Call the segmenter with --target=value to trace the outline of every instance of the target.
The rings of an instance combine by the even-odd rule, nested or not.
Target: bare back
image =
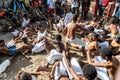
[[[70,39],[74,39],[75,38],[75,34],[77,30],[78,27],[76,23],[70,23],[69,25],[68,23],[67,29],[67,33],[66,37]]]
[[[118,30],[116,25],[112,24],[110,26],[110,30],[112,34],[118,34]]]

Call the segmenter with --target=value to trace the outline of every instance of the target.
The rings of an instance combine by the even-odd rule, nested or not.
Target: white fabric
[[[94,32],[97,34],[99,34],[104,31],[100,29],[96,29],[95,27]]]
[[[38,42],[40,40],[47,35],[47,30],[45,30],[42,34],[39,30],[37,34],[38,35],[37,38]]]
[[[98,43],[98,46],[102,48],[109,48],[109,42],[105,41],[101,43]]]
[[[60,65],[58,67],[57,65],[55,69],[54,80],[60,80],[58,79],[62,76],[67,76],[67,72],[64,65],[62,61],[60,61]]]
[[[78,7],[78,2],[76,0],[72,0],[71,8],[75,8]]]
[[[44,43],[40,42],[39,43],[35,43],[37,44],[33,47],[32,52],[34,53],[38,53],[44,50],[45,50],[44,45]]]
[[[10,64],[10,60],[6,59],[8,60],[6,60],[2,63],[0,65],[0,74],[6,70],[6,69]]]
[[[47,0],[47,4],[49,5],[49,8],[54,8],[54,4],[53,0]]]
[[[73,39],[70,39],[66,37],[66,42],[71,43],[78,44],[84,46],[87,44],[83,41],[77,38]]]
[[[24,38],[25,38],[29,36],[25,33],[24,33],[21,38],[21,39]]]
[[[58,29],[61,30],[63,29],[62,26],[61,22],[60,21],[57,25]]]
[[[102,80],[110,80],[109,75],[108,77],[107,69],[103,67],[95,67],[97,71],[98,75],[96,76]],[[101,58],[101,56],[95,56],[95,62],[99,63],[108,62],[106,60]]]
[[[82,69],[76,58],[72,58],[71,61],[71,65],[74,70],[75,71],[77,75],[83,75]]]
[[[69,78],[69,80],[73,80],[73,76],[72,75],[67,67],[67,66],[65,62],[64,58],[62,58],[62,61],[67,71]]]
[[[30,22],[30,19],[26,20],[27,19],[23,18],[22,27],[26,27]]]
[[[58,50],[52,49],[50,52],[50,56],[49,56],[46,58],[48,62],[48,63],[53,64],[54,63],[56,59],[62,59],[63,55],[62,57],[62,54],[57,51]]]
[[[9,47],[12,47],[14,45],[14,41],[12,40],[10,41],[6,44],[8,48]]]
[[[17,37],[19,33],[19,31],[15,29],[14,32],[10,32],[16,37]]]
[[[72,21],[73,16],[74,15],[70,12],[66,14],[64,21],[65,26]]]

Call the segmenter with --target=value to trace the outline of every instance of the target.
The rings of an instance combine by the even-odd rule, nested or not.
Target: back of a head
[[[91,26],[86,29],[93,32],[94,31],[94,27],[92,26]]]
[[[94,66],[90,65],[91,64],[86,64],[83,68],[83,75],[85,76],[87,80],[94,80],[97,76],[97,72]]]
[[[114,18],[113,16],[110,20],[110,24],[115,24],[116,20],[115,16]]]
[[[4,41],[5,40],[0,40],[0,43],[3,43]]]
[[[55,39],[58,41],[62,41],[62,39],[61,35],[57,34],[56,36],[55,34]]]
[[[106,56],[110,61],[112,57],[112,50],[109,48],[103,48],[100,50],[100,54],[103,59],[105,59]]]
[[[79,16],[76,14],[73,16],[73,22],[76,22]]]
[[[93,41],[97,40],[98,38],[98,34],[94,33],[92,33],[91,38]]]
[[[32,80],[32,78],[30,74],[25,72],[23,72],[20,76],[20,80]]]

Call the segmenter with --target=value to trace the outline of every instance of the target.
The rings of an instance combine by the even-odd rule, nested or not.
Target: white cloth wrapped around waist
[[[103,67],[95,67],[97,71],[98,75],[96,76],[102,80],[110,80],[109,75],[108,77],[107,69]],[[95,61],[96,63],[100,63],[107,62],[106,60],[101,58],[101,56],[95,56]]]
[[[47,30],[45,30],[42,34],[39,30],[37,34],[38,35],[37,38],[38,42],[40,40],[47,35]]]
[[[62,61],[60,61],[60,65],[58,66],[56,66],[55,70],[54,74],[55,72],[54,76],[54,80],[60,80],[58,79],[62,76],[67,76],[67,71]]]
[[[0,74],[3,73],[10,64],[10,60],[5,60],[4,62],[0,64]]]
[[[44,43],[40,42],[39,43],[35,43],[37,44],[32,48],[32,52],[35,53],[41,52],[41,51],[45,50],[44,45]]]
[[[11,32],[16,38],[19,34],[19,31],[15,29],[13,32]]]
[[[54,49],[53,48],[50,52],[50,56],[49,56],[46,58],[49,63],[52,64],[54,63],[56,59],[62,59],[63,57],[63,55],[61,53]]]

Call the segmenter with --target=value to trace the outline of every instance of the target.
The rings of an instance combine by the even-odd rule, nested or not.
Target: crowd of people
[[[31,5],[32,7],[36,6],[40,8],[41,9],[40,5],[44,5],[48,10],[48,16],[46,22],[49,26],[49,27],[41,25],[42,24],[42,20],[40,21],[36,20],[35,22],[31,22],[31,21],[28,15],[29,13],[23,15],[23,21],[21,25],[21,30],[16,29],[12,32],[11,33],[13,37],[12,38],[6,45],[5,40],[0,40],[0,55],[7,55],[12,56],[11,58],[6,60],[0,64],[0,74],[3,73],[10,64],[12,60],[16,57],[16,55],[20,54],[29,59],[31,58],[25,54],[28,53],[40,53],[43,51],[50,55],[46,57],[47,64],[44,66],[40,66],[36,68],[35,72],[31,73],[20,70],[16,76],[16,80],[39,80],[37,77],[40,75],[45,76],[46,80],[119,80],[118,77],[115,79],[115,74],[114,63],[112,63],[112,57],[120,54],[120,30],[119,23],[115,22],[120,19],[119,18],[119,7],[117,4],[117,8],[115,12],[110,16],[110,20],[107,24],[103,24],[101,18],[106,7],[109,13],[111,13],[111,8],[109,8],[110,0],[99,0],[102,2],[101,3],[96,0],[95,4],[94,11],[96,11],[96,7],[99,11],[99,16],[96,12],[95,14],[90,21],[86,21],[91,17],[88,14],[90,7],[91,0],[56,0],[55,2],[52,0],[12,0],[10,4],[7,7],[11,5],[13,12],[17,12],[17,8],[22,8],[25,12]],[[78,57],[71,55],[71,50],[72,50],[76,48],[81,55],[81,52],[86,59],[87,60],[78,59],[79,55]],[[54,35],[50,32],[54,31],[58,34]],[[21,46],[15,46],[20,43],[21,43]],[[80,9],[80,4],[82,7],[82,9]],[[49,74],[49,75],[45,73],[46,72],[50,73]],[[115,3],[115,1],[112,2]],[[119,5],[119,0],[118,3]]]

